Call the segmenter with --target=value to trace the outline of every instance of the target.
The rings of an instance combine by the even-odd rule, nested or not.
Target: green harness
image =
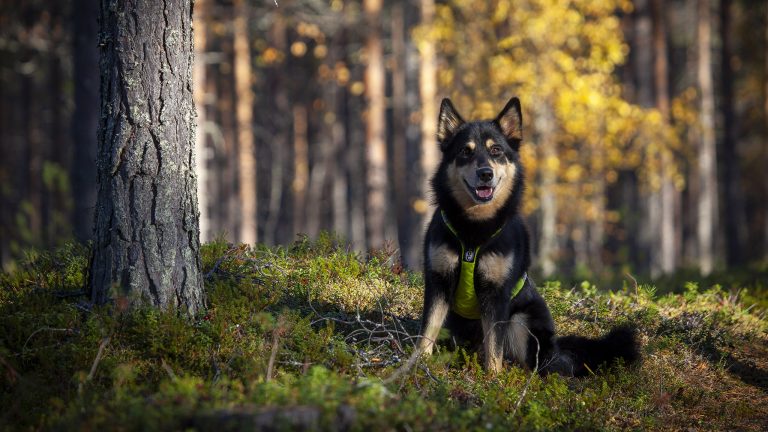
[[[459,281],[452,306],[452,310],[459,315],[468,319],[480,319],[481,315],[474,285],[474,278],[475,266],[479,252],[483,245],[479,245],[473,249],[467,249],[455,229],[448,220],[445,212],[441,211],[442,218],[446,226],[456,238],[459,242],[461,246],[461,268]],[[524,285],[527,275],[525,274],[517,282],[511,294],[512,299],[520,292]],[[503,226],[492,235],[489,241],[497,236],[502,231]]]

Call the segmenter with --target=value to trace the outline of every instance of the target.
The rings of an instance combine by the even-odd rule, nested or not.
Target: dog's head
[[[433,185],[437,188],[447,188],[446,192],[452,197],[469,219],[476,220],[486,220],[497,214],[498,210],[506,206],[522,178],[518,152],[522,138],[522,117],[519,100],[513,97],[494,120],[486,121],[465,122],[448,98],[442,101],[438,123],[438,138],[442,155],[442,159],[438,174]]]

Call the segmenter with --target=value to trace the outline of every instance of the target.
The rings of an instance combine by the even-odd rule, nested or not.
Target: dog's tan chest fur
[[[459,265],[459,257],[457,252],[445,244],[433,244],[435,243],[429,245],[428,254],[430,269],[442,275],[448,275],[453,273]]]
[[[488,252],[490,253],[480,254],[477,269],[481,277],[495,285],[499,286],[503,284],[507,278],[513,263],[513,254],[509,254],[505,255],[494,252]]]

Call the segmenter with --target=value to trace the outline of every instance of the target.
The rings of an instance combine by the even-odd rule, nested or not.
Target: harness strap
[[[468,319],[480,319],[481,315],[474,285],[474,272],[478,254],[480,250],[485,244],[480,245],[471,250],[466,248],[457,231],[450,223],[444,211],[441,211],[442,219],[446,226],[459,242],[461,246],[461,265],[460,276],[452,307],[452,310],[459,315]],[[527,273],[525,273],[518,281],[512,291],[511,298],[517,296],[522,289],[527,278]],[[501,226],[491,237],[489,241],[496,237],[502,230],[505,226]]]

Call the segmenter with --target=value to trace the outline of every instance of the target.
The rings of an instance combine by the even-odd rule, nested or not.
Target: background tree
[[[75,238],[81,241],[91,240],[93,233],[93,211],[96,199],[96,169],[97,131],[99,119],[98,106],[99,99],[98,90],[98,48],[94,41],[98,41],[98,21],[99,0],[75,0],[72,7],[79,12],[73,15],[73,74],[79,78],[75,82],[74,102],[75,107],[72,117],[73,153],[71,169],[74,209],[72,220]]]
[[[96,228],[90,275],[93,302],[100,304],[118,296],[125,296],[132,303],[142,303],[162,307],[175,307],[193,315],[205,306],[199,251],[199,238],[194,149],[195,133],[191,78],[193,57],[192,4],[189,0],[121,2],[114,0],[101,0],[101,119],[99,130],[98,174],[99,184],[96,212]]]
[[[257,240],[257,181],[256,177],[257,167],[255,157],[254,138],[252,126],[253,120],[253,105],[254,101],[252,85],[252,65],[248,26],[250,9],[245,0],[235,0],[234,19],[234,74],[237,97],[236,110],[238,145],[239,198],[240,234],[241,241],[253,245]]]
[[[715,239],[714,233],[718,207],[717,184],[716,147],[715,141],[714,94],[711,60],[711,0],[699,0],[697,15],[697,74],[700,93],[700,115],[701,137],[698,154],[698,189],[699,193],[697,227],[699,267],[704,274],[710,273],[713,269],[715,258]]]
[[[376,249],[384,247],[388,194],[387,157],[385,129],[385,82],[383,58],[383,49],[381,39],[381,12],[382,4],[381,0],[364,0],[363,4],[368,28],[366,39],[366,73],[365,78],[367,110],[365,115],[366,127],[366,143],[365,147],[366,161],[366,179],[367,183],[366,216],[367,242],[369,248]]]

